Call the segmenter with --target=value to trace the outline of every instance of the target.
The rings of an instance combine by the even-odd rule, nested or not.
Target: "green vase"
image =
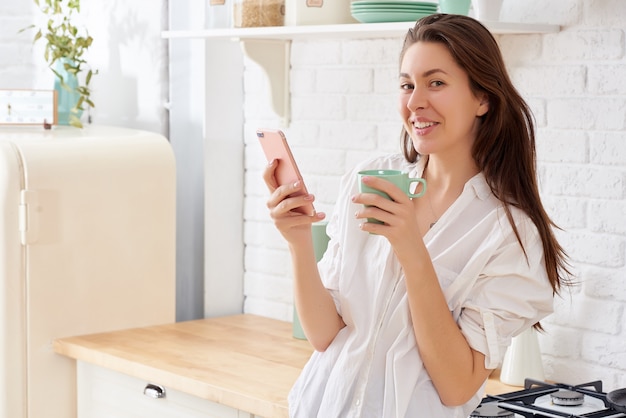
[[[55,70],[59,76],[55,77],[54,88],[57,93],[57,123],[60,125],[70,125],[72,110],[76,105],[80,97],[79,93],[77,91],[79,85],[78,80],[76,75],[67,71],[65,68],[66,59],[56,61]],[[83,111],[79,111],[75,113],[75,116],[80,119]],[[63,78],[63,83],[60,82],[59,75]]]

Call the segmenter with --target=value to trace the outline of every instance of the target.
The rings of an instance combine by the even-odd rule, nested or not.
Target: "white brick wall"
[[[0,3],[0,88],[34,88],[32,81],[37,70],[33,62],[32,49],[32,38],[33,32],[26,32],[18,35],[19,31],[32,23],[31,15],[34,3],[27,1],[10,2],[6,1]]]
[[[81,15],[76,17],[79,26],[86,25],[94,41],[85,57],[93,68],[100,72],[92,80],[92,99],[97,106],[90,111],[95,123],[130,127],[163,133],[167,132],[167,123],[164,117],[163,103],[167,85],[164,75],[167,59],[161,35],[163,1],[143,0],[125,3],[101,1],[82,1]],[[0,1],[0,88],[51,89],[53,85],[54,75],[47,67],[43,57],[44,45],[42,41],[32,44],[34,30],[17,33],[22,29],[36,22],[43,27],[46,18],[38,10],[33,0]]]
[[[626,49],[625,42],[626,2],[619,0],[528,0],[521,2],[505,0],[502,20],[559,24],[563,29],[559,33],[542,35],[510,35],[498,37],[512,78],[535,112],[538,126],[538,154],[541,189],[546,206],[554,220],[565,230],[558,235],[571,256],[579,285],[557,300],[555,314],[545,321],[546,334],[540,336],[547,378],[572,383],[602,379],[607,389],[626,386]],[[400,127],[397,111],[395,85],[400,39],[381,40],[339,40],[293,43],[291,64],[292,124],[285,129],[310,189],[317,197],[317,208],[330,213],[337,195],[339,177],[358,160],[381,153],[397,151]],[[245,311],[291,321],[292,309],[291,267],[286,246],[269,221],[265,205],[266,191],[259,175],[264,163],[253,130],[260,126],[279,126],[279,120],[268,108],[267,85],[258,67],[248,60],[245,78],[246,94],[246,124],[245,283]]]

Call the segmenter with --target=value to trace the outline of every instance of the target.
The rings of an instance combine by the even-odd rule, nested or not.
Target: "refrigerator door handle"
[[[19,222],[20,240],[22,245],[28,245],[37,241],[39,233],[39,218],[38,214],[39,206],[39,201],[37,192],[28,190],[20,190]]]

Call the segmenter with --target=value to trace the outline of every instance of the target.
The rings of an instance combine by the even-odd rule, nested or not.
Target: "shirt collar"
[[[489,186],[483,173],[479,172],[466,183],[465,188],[469,187],[473,188],[475,194],[478,198],[482,200],[486,200],[492,193],[491,189]]]

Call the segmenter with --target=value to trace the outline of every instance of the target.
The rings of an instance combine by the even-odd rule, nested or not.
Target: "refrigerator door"
[[[118,128],[90,127],[82,130],[72,128],[60,129],[44,134],[41,140],[14,141],[23,164],[24,184],[19,193],[19,238],[24,254],[24,272],[26,387],[26,415],[7,415],[0,418],[71,418],[76,416],[75,362],[53,353],[51,343],[55,338],[175,322],[175,171],[173,154],[166,138],[153,133]],[[2,318],[6,323],[14,319]]]
[[[20,243],[19,218],[19,195],[24,186],[23,172],[19,152],[13,143],[0,141],[0,418],[17,417],[26,417],[26,377],[25,298],[24,287],[25,249]]]

